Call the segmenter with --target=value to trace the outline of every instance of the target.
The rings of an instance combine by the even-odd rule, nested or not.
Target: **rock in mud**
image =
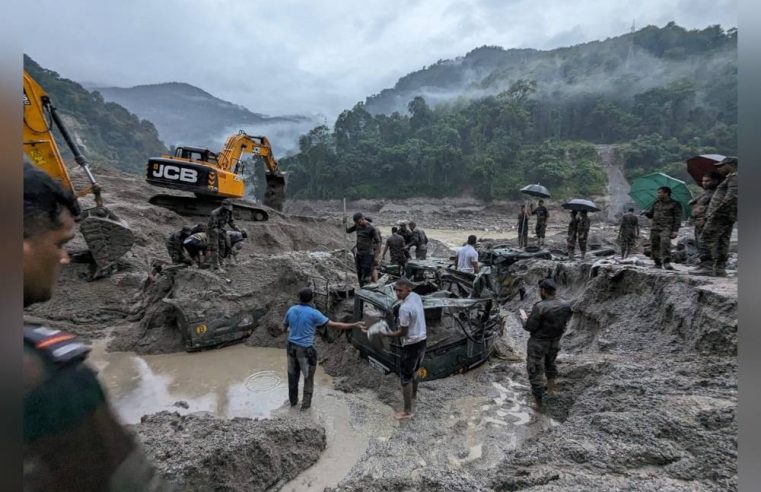
[[[182,415],[167,411],[143,417],[140,423],[131,427],[142,442],[148,456],[165,478],[182,490],[204,491],[213,490],[236,491],[255,491],[276,490],[315,463],[326,446],[325,428],[307,418],[295,417],[255,420],[244,418],[222,419],[206,414]]]

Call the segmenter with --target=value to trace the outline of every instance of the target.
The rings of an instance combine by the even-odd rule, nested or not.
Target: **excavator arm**
[[[135,239],[127,224],[103,206],[100,187],[93,176],[88,163],[71,136],[44,89],[24,70],[23,79],[23,150],[34,165],[54,178],[79,198],[92,193],[96,204],[94,208],[84,210],[78,219],[80,230],[84,237],[97,268],[93,274],[93,278],[104,276],[111,272],[117,260],[132,247]],[[63,138],[78,164],[83,170],[90,184],[85,188],[77,190],[74,186],[52,132],[54,124]]]
[[[93,193],[97,206],[102,206],[102,200],[100,194],[100,188],[90,170],[86,158],[82,155],[65,126],[47,94],[42,87],[24,70],[24,110],[23,143],[24,151],[36,166],[44,171],[74,193],[78,198]],[[77,163],[81,166],[88,178],[90,186],[81,190],[76,190],[72,182],[52,132],[53,124],[57,128],[74,156]]]
[[[218,166],[225,171],[235,172],[242,155],[250,153],[261,157],[266,167],[266,187],[263,204],[276,210],[282,210],[285,199],[285,176],[279,171],[277,160],[274,158],[272,148],[266,136],[251,136],[241,130],[228,138],[222,150],[217,157]]]

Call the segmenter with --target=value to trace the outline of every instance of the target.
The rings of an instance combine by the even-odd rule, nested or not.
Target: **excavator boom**
[[[87,244],[96,266],[93,278],[105,276],[112,270],[118,259],[131,249],[134,242],[133,233],[125,223],[103,205],[101,195],[101,190],[90,169],[86,159],[79,150],[47,94],[42,87],[24,70],[23,88],[24,92],[23,133],[23,150],[34,165],[50,175],[79,198],[91,193],[95,201],[95,207],[83,210],[78,220],[80,230]],[[78,164],[83,170],[90,184],[87,188],[77,190],[74,186],[52,132],[53,125],[57,128]]]

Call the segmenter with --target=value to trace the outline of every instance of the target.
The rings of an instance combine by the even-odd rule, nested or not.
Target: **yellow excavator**
[[[86,158],[82,154],[69,133],[48,95],[42,88],[25,70],[23,80],[23,150],[33,165],[39,168],[61,183],[79,198],[89,194],[94,195],[95,207],[83,210],[77,221],[95,265],[95,269],[91,274],[91,279],[107,276],[115,270],[118,259],[131,249],[134,242],[134,236],[128,225],[109,210],[103,206],[100,187],[93,176]],[[52,133],[54,124],[74,156],[76,163],[83,169],[90,186],[76,190]]]
[[[246,193],[246,170],[242,157],[249,154],[260,157],[266,166],[266,189],[262,202],[267,207],[281,211],[285,200],[285,177],[280,171],[269,141],[266,137],[249,135],[242,130],[230,136],[218,154],[204,148],[188,147],[177,147],[174,154],[149,159],[146,171],[146,179],[149,184],[174,190],[192,192],[196,196],[187,196],[163,194],[154,196],[149,200],[151,204],[164,207],[186,216],[206,216],[226,198],[236,199],[233,203],[235,219],[254,221],[266,221],[269,217],[267,210],[250,201],[242,200]]]

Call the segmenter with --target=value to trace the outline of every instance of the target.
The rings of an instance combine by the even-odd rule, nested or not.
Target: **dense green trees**
[[[690,182],[684,160],[698,153],[736,154],[737,98],[736,29],[723,30],[719,25],[691,31],[671,23],[661,28],[650,26],[622,36],[549,51],[481,47],[456,60],[445,60],[402,77],[393,89],[387,89],[340,115],[332,132],[325,126],[301,139],[300,154],[282,160],[283,167],[292,173],[289,195],[315,198],[437,196],[469,193],[486,199],[517,198],[520,186],[537,181],[550,187],[558,198],[603,193],[606,180],[592,143],[618,143],[628,178],[660,170]],[[462,93],[462,98],[440,102],[453,92]]]
[[[293,197],[330,198],[441,196],[469,193],[487,200],[517,198],[520,186],[538,181],[551,188],[557,197],[586,196],[604,192],[606,178],[592,143],[619,143],[627,174],[631,177],[659,170],[687,180],[684,159],[697,153],[736,154],[736,123],[731,120],[737,109],[728,108],[723,113],[697,97],[693,82],[685,80],[637,94],[629,104],[589,94],[558,102],[534,99],[537,83],[519,79],[501,94],[474,100],[462,100],[432,108],[419,96],[410,101],[407,114],[371,115],[362,103],[340,114],[332,132],[325,126],[318,127],[301,138],[299,154],[282,160],[282,164],[291,174],[289,193]],[[717,85],[713,98],[725,102],[729,97],[721,92],[735,90],[734,84]]]

